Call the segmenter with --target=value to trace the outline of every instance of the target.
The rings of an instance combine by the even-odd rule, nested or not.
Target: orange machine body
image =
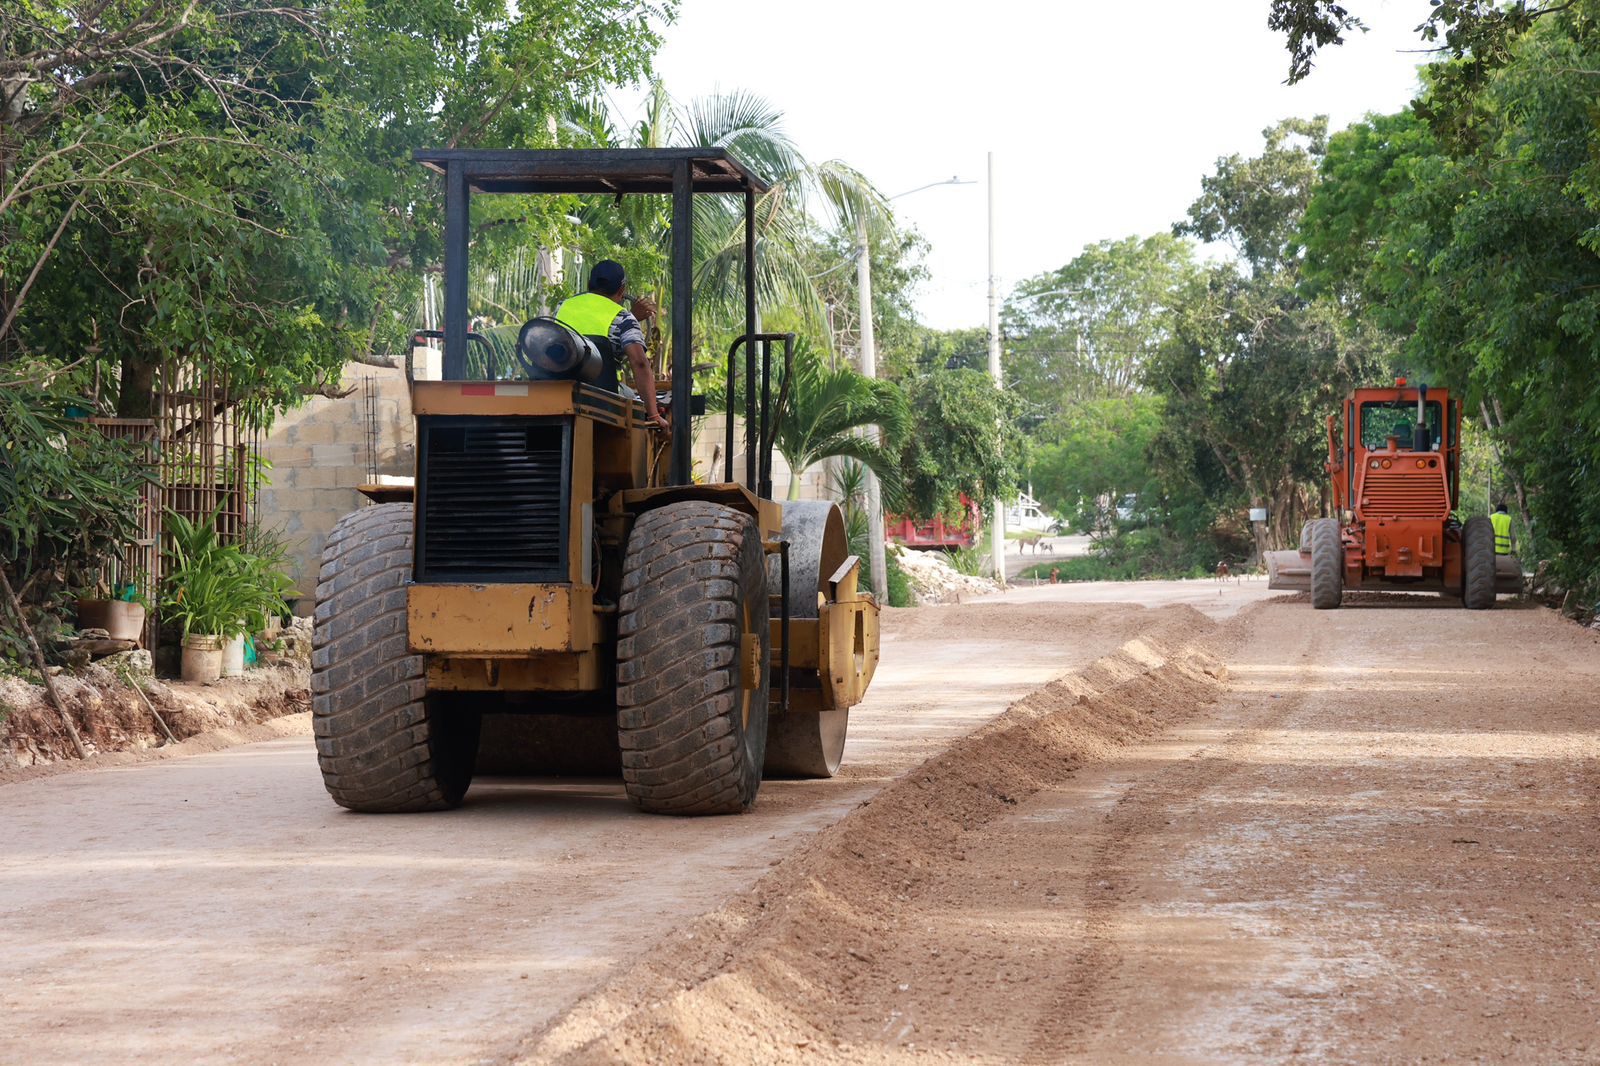
[[[1461,407],[1445,390],[1399,386],[1354,390],[1339,413],[1328,418],[1329,458],[1326,466],[1331,478],[1335,510],[1341,519],[1346,589],[1379,582],[1454,588],[1460,586],[1462,559],[1460,528],[1451,518],[1459,495]],[[1417,434],[1419,404],[1425,433]]]

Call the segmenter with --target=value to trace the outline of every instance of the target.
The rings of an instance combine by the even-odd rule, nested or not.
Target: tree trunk
[[[1506,462],[1496,434],[1503,432],[1505,418],[1497,397],[1494,401],[1494,416],[1492,416],[1488,404],[1480,399],[1480,411],[1483,423],[1488,433],[1490,444],[1496,463],[1512,481],[1519,511],[1522,517],[1525,529],[1532,529],[1532,520],[1528,509],[1526,491],[1520,475]]]
[[[141,355],[128,355],[123,358],[121,365],[117,416],[123,418],[153,418],[154,413],[156,361]]]

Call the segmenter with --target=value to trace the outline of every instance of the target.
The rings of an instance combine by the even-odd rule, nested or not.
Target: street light
[[[994,159],[992,151],[987,154],[988,234],[988,341],[989,369],[996,388],[1004,389],[999,333],[999,307],[995,247],[995,210]],[[1003,587],[1006,583],[1005,538],[1005,501],[997,494],[994,500],[991,527],[991,543],[992,563],[996,581]],[[1001,427],[997,426],[997,449],[1002,445]]]
[[[872,316],[870,253],[866,212],[858,211],[856,221],[858,290],[860,323],[859,355],[860,371],[865,378],[872,379],[876,376],[875,340]],[[885,526],[880,487],[877,477],[870,468],[865,468],[869,533],[869,560],[875,597],[883,604],[888,603],[885,538]],[[977,183],[953,177],[926,184],[886,198],[891,201],[934,187]],[[880,440],[878,427],[874,425],[867,428],[867,437],[875,443]]]

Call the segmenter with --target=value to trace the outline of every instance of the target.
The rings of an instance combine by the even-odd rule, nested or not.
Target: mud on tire
[[[1309,535],[1312,559],[1311,574],[1311,603],[1316,610],[1338,609],[1342,599],[1344,567],[1344,555],[1338,519],[1324,518],[1309,523]]]
[[[324,550],[318,582],[311,678],[314,735],[325,788],[340,806],[363,812],[408,812],[442,810],[459,805],[471,781],[480,721],[476,713],[448,711],[426,693],[423,658],[408,651],[406,584],[413,568],[412,504],[386,504],[349,514],[334,528]]]
[[[626,791],[633,803],[647,812],[686,815],[737,813],[750,809],[759,788],[766,743],[768,702],[769,615],[763,549],[755,520],[731,508],[704,501],[685,501],[646,512],[636,521],[627,546],[618,623],[618,732]]]
[[[1468,519],[1462,531],[1463,560],[1463,604],[1467,609],[1478,610],[1493,608],[1496,598],[1496,571],[1495,536],[1491,520],[1483,515]]]

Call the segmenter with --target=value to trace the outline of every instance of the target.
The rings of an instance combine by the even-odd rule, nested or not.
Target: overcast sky
[[[981,184],[930,189],[895,201],[896,213],[930,240],[930,280],[916,300],[921,319],[943,329],[986,322],[985,154],[996,153],[998,272],[1002,295],[1020,279],[1065,264],[1088,242],[1165,230],[1184,213],[1219,155],[1258,150],[1261,130],[1284,116],[1327,113],[1337,129],[1372,111],[1397,111],[1414,93],[1419,42],[1411,30],[1427,15],[1428,0],[1358,0],[1350,5],[1373,29],[1323,56],[1310,80],[1286,87],[1287,54],[1282,37],[1266,30],[1267,0],[1015,0],[946,2],[942,0],[819,0],[783,5],[734,0],[683,0],[678,23],[668,28],[657,71],[678,100],[738,87],[759,93],[785,112],[788,131],[809,159],[842,158],[866,173],[887,196],[955,175]]]

